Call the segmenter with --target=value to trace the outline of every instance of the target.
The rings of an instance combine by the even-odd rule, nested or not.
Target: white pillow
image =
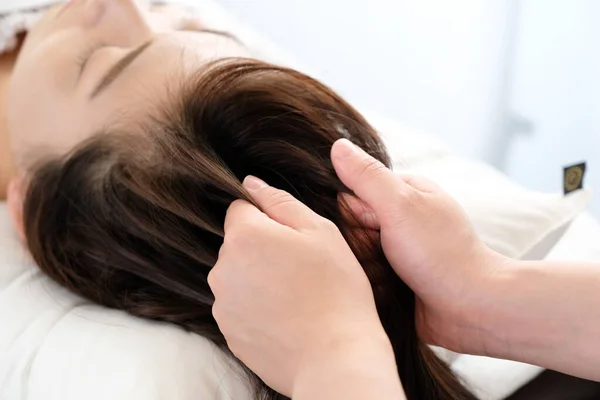
[[[175,399],[249,399],[249,393],[236,369],[205,339],[185,332],[177,327],[140,320],[124,313],[96,306],[67,292],[49,280],[33,265],[11,229],[5,205],[0,204],[0,400],[15,400],[136,399],[144,400]],[[417,134],[395,123],[371,116],[370,121],[387,136],[387,143],[394,159],[403,160],[416,171],[431,176],[460,200],[487,244],[506,255],[518,257],[525,254],[551,235],[551,231],[572,218],[589,198],[589,193],[581,192],[570,199],[527,191],[513,184],[500,174],[481,164],[453,158],[433,139]],[[212,1],[181,0],[196,7],[213,28],[229,30],[273,60],[293,65],[302,70],[306,69],[242,24]],[[477,187],[490,189],[485,195]],[[514,384],[509,380],[503,380],[504,385]]]
[[[34,265],[13,232],[5,205],[0,202],[0,400],[106,400],[145,400],[174,399],[183,400],[216,399],[223,400],[251,398],[242,377],[235,366],[208,340],[172,325],[146,321],[131,316],[123,312],[106,309],[72,294],[55,284]]]
[[[145,399],[175,398],[186,399],[231,397],[237,399],[250,398],[238,374],[206,339],[186,333],[177,327],[143,321],[123,313],[98,307],[67,292],[53,283],[34,266],[16,238],[8,220],[6,206],[0,205],[0,339],[0,399],[78,399],[82,398]],[[492,169],[479,163],[463,160],[447,155],[439,145],[429,146],[427,137],[411,134],[409,130],[387,126],[388,135],[394,131],[396,140],[388,141],[392,155],[401,153],[413,170],[430,176],[451,192],[463,205],[487,244],[506,255],[517,256],[525,253],[554,229],[569,220],[590,196],[586,192],[570,197],[545,195],[520,188]]]

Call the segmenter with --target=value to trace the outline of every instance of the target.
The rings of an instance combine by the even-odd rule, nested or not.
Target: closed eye
[[[80,70],[80,76],[82,75],[85,69],[87,62],[96,51],[104,47],[104,44],[99,42],[95,42],[82,51],[80,55],[77,60],[77,64]]]
[[[145,50],[155,41],[151,40],[135,49],[126,55],[108,70],[100,80],[98,84],[91,94],[90,99],[95,98],[113,82],[114,82],[121,73]],[[223,36],[231,39],[244,46],[245,46],[241,40],[234,35],[226,32],[216,30],[204,29],[190,29],[189,31],[193,32],[213,34]],[[85,67],[86,61],[82,68],[82,72]],[[93,53],[95,50],[90,53],[89,58]]]

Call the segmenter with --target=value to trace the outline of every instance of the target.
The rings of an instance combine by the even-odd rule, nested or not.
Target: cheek
[[[35,79],[27,80],[20,74],[15,74],[12,78],[10,87],[7,99],[8,101],[6,112],[7,129],[11,138],[11,142],[16,161],[20,166],[23,162],[23,156],[31,140],[30,136],[38,129],[37,125],[43,125],[44,115],[38,115],[38,111],[43,111],[43,107],[39,106],[42,90],[36,90],[37,84]]]
[[[60,87],[64,79],[53,59],[44,57],[44,52],[32,52],[26,47],[21,53],[12,75],[8,95],[8,117],[10,122],[19,124],[15,128],[28,123],[45,122],[45,116],[54,112],[54,108],[61,103],[61,92]]]
[[[90,113],[88,105],[78,93],[79,67],[73,52],[78,45],[77,38],[67,31],[43,38],[29,37],[21,51],[12,76],[7,98],[8,102],[6,113],[7,124],[16,161],[20,165],[27,164],[39,153],[63,154],[88,136],[88,132],[93,130]]]
[[[69,137],[72,133],[75,122],[73,117],[77,115],[77,111],[71,101],[56,88],[49,77],[33,69],[24,68],[19,71],[15,71],[8,94],[8,103],[6,111],[7,126],[16,160],[19,165],[30,161],[31,153],[36,152],[40,149],[53,151],[69,146]]]

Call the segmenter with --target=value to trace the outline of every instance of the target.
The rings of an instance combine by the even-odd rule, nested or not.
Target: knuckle
[[[216,296],[219,290],[220,286],[220,273],[221,269],[217,266],[219,265],[217,263],[211,270],[208,275],[207,278],[207,282],[209,287],[215,296]]]
[[[212,315],[214,319],[218,324],[222,319],[221,310],[219,306],[220,303],[216,300],[215,300],[212,307]],[[221,328],[220,325],[219,328]]]
[[[225,235],[223,245],[220,252],[225,252],[230,246],[234,249],[242,246],[246,246],[249,238],[256,234],[257,228],[251,221],[246,221],[236,226],[236,228],[231,230],[228,234]]]
[[[229,259],[234,259],[240,262],[240,258],[243,254],[247,253],[256,247],[266,244],[271,236],[268,227],[266,227],[259,221],[244,221],[237,226],[225,235],[222,246],[219,252],[219,258],[225,256]]]
[[[219,331],[225,336],[229,335],[227,316],[220,306],[218,301],[216,301],[213,306],[212,310],[212,314],[213,318],[217,324]]]
[[[417,215],[423,217],[421,212],[423,203],[423,199],[421,194],[414,190],[410,190],[406,191],[398,191],[397,195],[395,196],[396,200],[393,205],[386,209],[384,213],[379,219],[382,226],[400,226],[406,224],[406,222],[412,219],[418,219]]]
[[[220,254],[225,253],[229,247],[236,248],[244,245],[244,241],[246,236],[245,232],[247,228],[242,227],[238,227],[237,229],[232,231],[225,235],[224,239],[223,244],[220,250]]]
[[[221,259],[225,256],[227,249],[226,245],[225,247],[225,243],[224,240],[222,245],[221,245],[217,254],[217,259]]]
[[[237,340],[227,340],[227,345],[230,350],[235,357],[241,360],[244,356],[243,348],[239,345]],[[227,336],[225,333],[223,334]]]
[[[275,190],[270,194],[269,203],[270,207],[281,207],[290,204],[294,203],[296,200],[291,195],[286,192],[279,190]]]
[[[428,193],[424,193],[417,190],[409,190],[404,193],[404,197],[405,197],[408,204],[412,207],[424,207],[428,201],[428,197],[425,195]]]
[[[359,168],[359,174],[363,176],[370,178],[368,179],[373,179],[385,174],[389,172],[389,169],[379,161],[373,158],[368,158],[364,160]]]
[[[329,233],[336,233],[336,234],[340,232],[338,226],[330,220],[325,218],[319,218],[318,226],[325,231]]]
[[[243,205],[244,200],[237,199],[231,203],[227,209],[226,214],[226,218],[231,217],[231,213],[232,215],[236,210],[238,208]]]

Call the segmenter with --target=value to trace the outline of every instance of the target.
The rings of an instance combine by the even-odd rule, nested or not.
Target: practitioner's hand
[[[297,398],[311,398],[319,380],[325,385],[348,387],[348,376],[339,374],[345,367],[331,363],[348,362],[352,371],[361,373],[357,380],[372,380],[378,393],[395,393],[392,398],[401,398],[401,391],[391,345],[379,321],[370,284],[359,263],[336,226],[320,216],[285,192],[268,186],[262,182],[250,177],[243,183],[263,212],[248,202],[238,200],[229,207],[225,223],[225,237],[218,261],[209,276],[209,283],[216,299],[212,310],[232,352],[268,384],[283,394]],[[382,394],[365,393],[362,398],[387,398]],[[354,392],[352,396],[343,398],[360,398],[360,392]],[[378,380],[389,377],[384,385]],[[337,387],[334,394],[342,395]],[[310,382],[303,386],[299,381]]]
[[[477,237],[471,224],[461,207],[445,192],[434,183],[422,177],[395,175],[389,169],[347,140],[340,140],[332,147],[332,159],[339,177],[358,197],[344,196],[339,199],[348,203],[359,220],[368,228],[380,229],[382,245],[387,258],[397,273],[415,292],[417,297],[416,322],[420,335],[425,341],[457,351],[476,353],[484,352],[477,330],[478,307],[484,300],[488,278],[498,266],[504,265],[505,260],[485,246]]]

